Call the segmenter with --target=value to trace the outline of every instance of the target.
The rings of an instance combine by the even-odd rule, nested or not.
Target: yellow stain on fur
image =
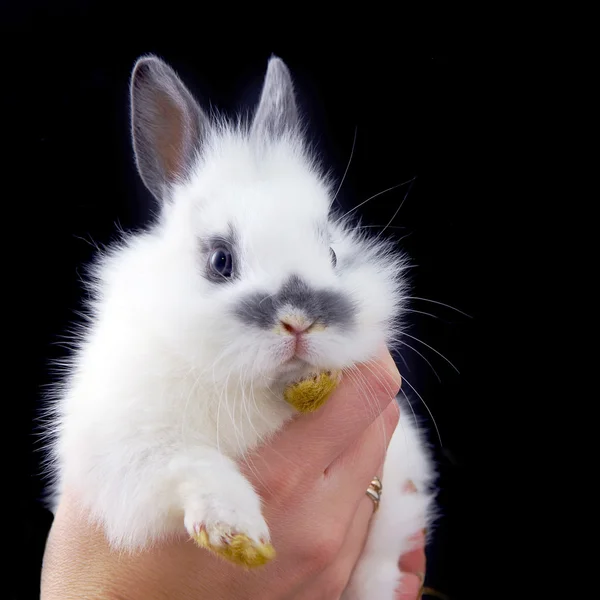
[[[258,543],[253,540],[244,534],[237,534],[224,538],[222,546],[216,546],[210,543],[209,537],[206,531],[203,529],[196,534],[192,536],[194,540],[200,547],[205,548],[224,559],[247,568],[252,568],[264,565],[275,557],[275,551],[273,547],[270,543]]]
[[[284,396],[286,401],[301,413],[309,413],[314,412],[320,408],[328,399],[336,388],[342,375],[338,372],[325,371],[312,377],[290,385],[284,392]]]

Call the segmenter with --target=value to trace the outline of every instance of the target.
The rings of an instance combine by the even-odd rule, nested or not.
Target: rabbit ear
[[[133,144],[137,166],[141,177],[147,187],[158,200],[167,200],[172,183],[184,180],[193,164],[202,141],[206,137],[209,127],[209,120],[172,68],[155,56],[146,56],[138,59],[133,70],[130,89]]]
[[[269,61],[260,99],[251,128],[251,135],[262,137],[276,138],[295,130],[299,123],[299,119],[291,75],[286,65],[280,58],[273,56]]]

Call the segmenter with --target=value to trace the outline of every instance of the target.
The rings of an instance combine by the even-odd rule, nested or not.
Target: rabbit
[[[290,73],[281,58],[270,57],[258,105],[251,119],[232,121],[204,111],[172,68],[156,55],[144,55],[135,62],[130,85],[132,143],[139,175],[159,205],[155,221],[143,231],[122,234],[119,240],[100,252],[88,271],[87,321],[81,326],[72,356],[51,400],[50,457],[54,508],[66,487],[75,493],[116,551],[142,551],[167,536],[187,533],[201,546],[248,568],[266,563],[275,556],[258,495],[235,462],[283,426],[299,410],[316,410],[326,400],[342,371],[371,358],[382,341],[392,344],[401,334],[401,318],[408,288],[406,277],[407,260],[392,242],[370,238],[332,208],[333,183],[309,148]],[[383,474],[384,491],[367,542],[344,599],[391,598],[401,579],[397,560],[410,545],[409,538],[428,524],[432,513],[434,467],[419,429],[404,416],[390,444]],[[310,408],[286,399],[286,391],[310,377],[321,385]],[[409,481],[418,489],[412,494],[404,490]]]

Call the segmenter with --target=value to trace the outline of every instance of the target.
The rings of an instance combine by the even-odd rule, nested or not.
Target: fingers
[[[301,457],[303,463],[313,464],[320,473],[334,460],[368,427],[372,424],[397,394],[400,388],[401,378],[392,358],[386,348],[383,348],[375,358],[367,363],[359,365],[351,371],[344,374],[338,387],[326,404],[315,413],[300,416],[287,426],[271,443],[275,454],[285,457]]]
[[[358,506],[347,530],[346,537],[334,563],[327,569],[321,573],[312,588],[314,593],[315,589],[322,590],[326,589],[331,591],[330,597],[339,597],[340,592],[346,588],[348,584],[355,566],[363,551],[368,534],[370,524],[375,508],[373,501],[367,496],[365,488],[359,501]],[[381,463],[373,475],[381,476],[383,465]]]
[[[405,574],[402,578],[401,585],[397,592],[396,600],[420,600],[420,594],[422,583],[418,576],[414,574]]]
[[[373,501],[366,496],[367,488],[375,475],[381,476],[387,445],[398,419],[398,406],[394,401],[384,411],[351,446],[338,457],[322,475],[318,483],[318,496],[324,500],[324,506],[321,510],[322,514],[339,523],[351,523],[361,504],[370,508],[373,513]],[[364,503],[365,498],[369,501]],[[366,515],[370,518],[368,511]]]
[[[397,426],[399,418],[399,407],[395,401],[388,404],[380,416],[353,442],[337,457],[333,461],[326,470],[327,476],[338,480],[335,485],[340,485],[339,480],[344,484],[356,488],[356,483],[362,479],[367,480],[367,486],[375,474],[378,467],[383,461],[392,436]]]
[[[422,588],[424,582],[426,569],[425,544],[425,533],[422,532],[413,537],[415,548],[404,555],[400,558],[399,565],[400,570],[404,573],[400,588],[397,595],[397,600],[416,600]]]
[[[418,574],[423,579],[426,567],[425,547],[425,538],[424,533],[420,533],[413,538],[415,548],[401,557],[399,563],[400,570],[406,573]]]

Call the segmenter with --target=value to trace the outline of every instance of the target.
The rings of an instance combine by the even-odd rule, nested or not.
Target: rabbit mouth
[[[276,374],[277,378],[285,382],[293,381],[314,369],[312,365],[305,360],[298,356],[296,354],[278,366]]]
[[[282,368],[285,368],[285,370],[291,370],[300,369],[311,365],[308,362],[296,354],[295,354],[288,359],[283,361],[281,365]]]

